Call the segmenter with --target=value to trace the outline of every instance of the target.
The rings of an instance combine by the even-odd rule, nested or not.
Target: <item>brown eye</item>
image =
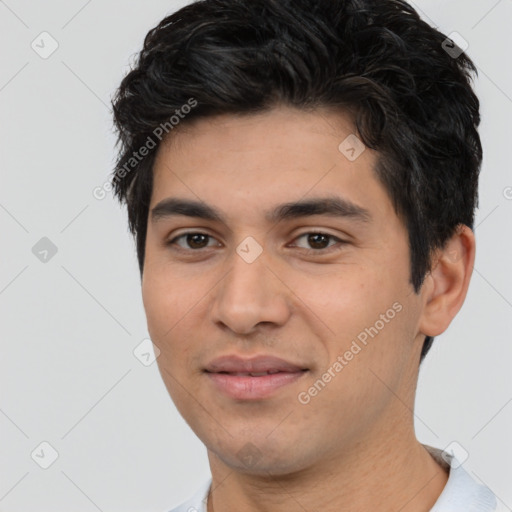
[[[313,233],[308,235],[307,240],[308,244],[309,244],[315,249],[323,249],[327,247],[329,242],[330,236],[328,235],[317,233]]]
[[[190,232],[179,235],[167,243],[170,245],[176,245],[180,248],[185,250],[188,249],[196,250],[203,249],[208,247],[208,243],[214,239],[209,235],[204,233],[196,232]],[[183,239],[185,240],[185,246],[182,245],[176,242]]]
[[[201,234],[197,233],[199,234],[190,234],[186,235],[186,243],[192,248],[202,248],[206,246],[209,239],[209,235]]]
[[[327,233],[317,232],[308,232],[310,233],[305,233],[297,237],[296,240],[305,239],[308,246],[303,248],[307,250],[315,251],[319,251],[323,250],[328,249],[334,245],[338,242],[342,244],[344,243],[342,240]],[[330,241],[333,241],[334,243],[329,244]]]

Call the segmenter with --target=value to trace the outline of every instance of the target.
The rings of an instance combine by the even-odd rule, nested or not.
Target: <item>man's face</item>
[[[302,469],[398,435],[410,421],[422,336],[417,330],[423,302],[409,283],[410,263],[406,228],[394,212],[390,199],[374,173],[377,154],[367,148],[360,154],[353,138],[338,147],[354,130],[347,117],[327,110],[308,113],[283,107],[258,115],[213,117],[179,127],[160,149],[155,163],[153,191],[150,205],[142,289],[150,336],[161,352],[157,361],[165,384],[180,413],[214,456],[229,467],[256,472],[285,473]],[[196,202],[216,211],[220,218],[206,218],[201,211],[165,206],[152,216],[152,209],[169,199]],[[292,207],[282,210],[281,206],[320,200],[320,209]],[[342,201],[342,208],[323,213],[327,198]]]

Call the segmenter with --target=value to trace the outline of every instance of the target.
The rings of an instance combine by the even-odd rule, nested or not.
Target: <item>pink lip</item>
[[[268,371],[293,372],[301,371],[304,367],[294,364],[277,357],[265,355],[254,356],[250,358],[245,358],[235,355],[228,355],[219,357],[211,361],[206,367],[206,371],[216,373],[220,372],[237,373],[254,373]]]
[[[304,375],[306,369],[276,357],[270,356],[258,356],[247,359],[232,355],[219,357],[208,364],[205,370],[206,375],[220,391],[234,399],[241,400],[254,400],[266,398],[270,396],[279,389],[296,381]],[[262,373],[265,372],[273,372],[267,375],[257,376],[246,375],[250,373]]]

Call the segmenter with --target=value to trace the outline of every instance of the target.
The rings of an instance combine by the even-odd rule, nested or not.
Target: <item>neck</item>
[[[411,425],[407,432],[394,430],[383,431],[379,436],[374,432],[348,450],[338,451],[329,459],[317,460],[315,464],[291,474],[279,475],[242,473],[228,467],[216,456],[209,451],[212,480],[211,492],[208,501],[207,512],[286,512],[298,510],[321,510],[325,512],[361,512],[369,510],[412,512],[427,512],[433,507],[447,482],[448,474],[416,439]]]

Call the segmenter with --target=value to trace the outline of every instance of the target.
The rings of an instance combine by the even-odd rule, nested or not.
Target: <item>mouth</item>
[[[232,355],[215,359],[205,368],[204,373],[217,390],[233,399],[243,401],[260,400],[271,397],[284,388],[298,381],[307,373],[309,369],[272,356],[260,356],[247,359]]]
[[[267,375],[273,375],[279,373],[293,373],[291,372],[283,372],[279,370],[267,370],[269,371],[253,372],[226,372],[228,371],[213,372],[211,373],[225,374],[227,375],[240,376],[261,377]]]

